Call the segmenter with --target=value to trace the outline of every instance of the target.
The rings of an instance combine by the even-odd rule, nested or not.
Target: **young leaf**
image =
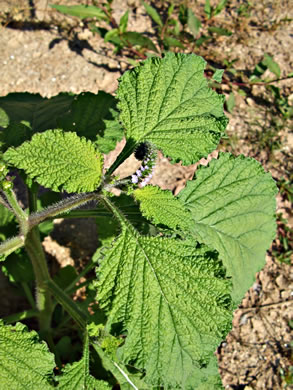
[[[223,69],[216,69],[216,70],[212,77],[212,80],[214,80],[219,83],[223,82],[222,81],[222,78],[224,71]]]
[[[205,12],[207,18],[209,19],[211,18],[213,13],[212,12],[212,8],[210,4],[210,0],[205,0],[204,12]]]
[[[181,3],[179,7],[179,15],[178,15],[180,23],[184,26],[187,24],[188,16],[188,9],[185,4]]]
[[[99,20],[103,20],[107,21],[108,19],[107,15],[105,14],[103,10],[98,7],[94,6],[80,5],[68,6],[62,5],[50,4],[50,8],[51,7],[64,14],[67,15],[75,16],[81,19],[90,18],[96,18]]]
[[[204,43],[212,39],[212,37],[211,36],[207,36],[203,35],[198,39],[196,41],[196,46],[199,47]]]
[[[152,143],[166,155],[177,161],[182,160],[184,164],[192,164],[215,149],[227,124],[227,119],[223,113],[223,98],[207,86],[207,81],[203,74],[206,63],[202,58],[194,55],[167,53],[163,59],[152,57],[122,76],[117,95],[119,100],[118,105],[121,111],[120,117],[126,130],[126,138],[138,142],[148,141]]]
[[[119,349],[118,354],[124,363],[130,363],[137,368],[146,370],[145,381],[154,386],[167,386],[185,388],[185,383],[191,375],[209,362],[212,354],[219,342],[229,330],[231,318],[230,282],[223,278],[223,269],[215,253],[204,246],[198,246],[193,242],[142,236],[130,225],[116,209],[115,213],[122,225],[122,232],[111,248],[104,251],[104,256],[97,271],[99,279],[97,283],[98,299],[108,314],[106,330],[110,330],[113,324],[122,323],[122,331],[127,330],[125,344]]]
[[[104,39],[105,42],[109,42],[108,41],[119,44],[121,43],[121,41],[119,37],[119,32],[118,28],[113,28],[115,29],[110,30],[105,34]]]
[[[184,45],[178,40],[172,37],[170,37],[166,36],[163,41],[164,44],[167,48],[172,47],[178,47],[182,49],[185,49]]]
[[[39,94],[21,93],[11,93],[6,96],[0,98],[0,106],[9,118],[9,123],[14,122],[21,122],[31,128],[32,133],[39,132],[49,129],[56,128],[56,118],[68,110],[73,100],[74,95],[67,93],[62,93],[49,99],[41,97]]]
[[[136,45],[147,49],[155,52],[159,52],[154,44],[149,38],[145,36],[140,33],[130,31],[132,32],[125,32],[122,36],[123,42],[124,40],[127,45],[130,43],[130,44],[135,46]]]
[[[236,158],[228,153],[220,155],[217,160],[212,160],[208,167],[200,167],[196,174],[196,179],[188,182],[186,188],[181,191],[178,197],[192,214],[195,225],[195,238],[218,251],[229,276],[232,276],[233,286],[232,298],[238,304],[247,290],[252,285],[255,273],[261,269],[265,262],[265,253],[275,236],[276,226],[274,217],[276,204],[275,197],[277,191],[276,186],[269,173],[265,173],[261,165],[255,160],[241,156]]]
[[[194,223],[191,214],[187,211],[182,203],[168,190],[162,190],[158,187],[151,186],[147,186],[141,189],[137,189],[133,192],[135,197],[140,203],[140,208],[144,216],[156,224],[163,224],[175,230],[179,228],[184,231],[189,230],[189,227],[195,224]]]
[[[61,376],[57,377],[59,382],[57,389],[60,390],[85,390],[83,389],[92,390],[110,390],[112,387],[104,381],[95,379],[89,372],[89,343],[87,331],[85,337],[83,355],[80,361],[72,364],[67,364],[64,369]]]
[[[123,15],[120,20],[119,25],[119,29],[121,33],[125,33],[127,30],[128,21],[129,11],[127,10]]]
[[[196,37],[198,34],[199,30],[201,26],[201,21],[194,15],[193,11],[189,8],[188,7],[187,18],[187,24],[193,36]]]
[[[228,97],[226,101],[226,103],[227,109],[229,113],[232,113],[235,106],[235,96],[233,92],[231,92]]]
[[[269,56],[266,52],[264,55],[264,58],[262,62],[272,73],[274,73],[277,78],[280,78],[281,72],[281,70],[278,64],[273,59],[273,57]]]
[[[210,33],[214,33],[220,36],[231,36],[232,34],[232,32],[224,28],[216,27],[217,26],[213,26],[207,29]]]
[[[163,27],[163,23],[161,18],[156,9],[149,5],[143,1],[142,2],[148,14],[153,20],[156,23],[161,27]]]
[[[19,169],[23,169],[29,176],[40,184],[57,192],[63,190],[70,192],[87,192],[94,191],[100,183],[102,175],[102,155],[96,150],[91,142],[83,138],[79,138],[75,133],[68,132],[64,133],[60,130],[49,130],[43,133],[38,133],[33,136],[31,141],[27,141],[17,148],[9,148],[4,155],[4,159],[10,164]]]
[[[79,136],[83,136],[88,139],[95,140],[98,134],[102,136],[105,128],[104,119],[113,119],[110,110],[116,107],[116,101],[113,95],[100,91],[96,94],[88,92],[77,95],[71,105],[66,115],[62,116],[57,119],[57,126],[65,131],[71,131],[76,132]]]
[[[0,360],[1,364],[0,383],[0,388],[5,389],[21,390],[25,389],[36,390],[46,390],[53,389],[49,382],[53,375],[53,369],[55,366],[54,355],[50,353],[47,346],[44,342],[40,342],[37,333],[34,331],[29,332],[24,324],[18,323],[14,326],[6,325],[0,320]]]
[[[228,2],[228,0],[220,0],[218,5],[215,7],[214,12],[213,11],[214,16],[218,15],[225,7]]]

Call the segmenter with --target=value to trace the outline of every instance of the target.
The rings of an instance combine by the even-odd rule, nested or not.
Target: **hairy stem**
[[[17,199],[15,194],[11,187],[7,189],[4,189],[3,191],[10,206],[18,221],[20,226],[20,231],[25,237],[29,229],[28,219],[28,215],[25,212],[20,206]]]
[[[43,337],[46,337],[50,333],[51,325],[51,319],[53,307],[52,303],[51,294],[48,288],[46,283],[50,278],[46,260],[44,252],[41,244],[39,231],[37,226],[35,227],[27,234],[25,244],[25,248],[29,256],[32,263],[36,279],[36,306],[39,312],[39,324],[41,333],[43,333]]]
[[[8,255],[24,245],[25,239],[23,235],[18,235],[20,236],[13,237],[7,240],[0,244],[0,255],[4,255],[4,253],[7,257]]]
[[[37,225],[45,220],[56,216],[60,214],[68,212],[73,209],[85,204],[90,201],[96,199],[97,195],[96,193],[82,193],[84,194],[75,195],[69,198],[62,200],[55,204],[50,206],[42,211],[31,214],[29,218],[29,227],[33,227]]]
[[[49,289],[54,296],[55,298],[70,315],[77,323],[82,330],[86,327],[88,315],[80,309],[74,301],[51,279],[46,281],[46,283]]]

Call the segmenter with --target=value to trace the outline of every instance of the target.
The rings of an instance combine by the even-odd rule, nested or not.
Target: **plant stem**
[[[84,194],[75,195],[69,198],[62,200],[59,202],[50,206],[47,208],[39,212],[31,214],[29,218],[29,226],[32,227],[37,225],[45,220],[49,218],[51,219],[56,216],[70,211],[71,210],[87,203],[88,202],[97,198],[97,193],[82,193]]]
[[[7,240],[0,244],[0,255],[4,255],[5,254],[7,256],[11,253],[15,251],[17,249],[23,246],[24,244],[25,239],[23,235],[18,235],[20,236],[12,237],[12,238]]]
[[[50,278],[50,277],[44,252],[41,244],[39,231],[37,227],[33,227],[30,232],[26,236],[25,247],[32,263],[36,279],[36,305],[39,312],[39,322],[40,330],[44,338],[47,338],[47,336],[50,332],[51,326],[51,319],[53,307],[52,303],[51,294],[46,283]]]
[[[5,194],[6,198],[14,213],[20,225],[20,231],[25,237],[27,233],[29,228],[28,220],[28,216],[25,212],[20,206],[15,195],[14,191],[10,188],[8,189],[4,189],[3,191]]]
[[[28,301],[30,304],[32,308],[32,309],[36,310],[36,306],[33,296],[29,287],[27,283],[26,282],[22,282],[21,284],[26,296]]]
[[[80,279],[93,269],[96,265],[96,261],[90,260],[88,264],[86,266],[76,278],[66,287],[65,292],[67,293],[71,293],[76,290],[82,287],[82,285],[76,286],[76,283],[78,283]]]
[[[52,279],[48,279],[46,283],[48,287],[54,296],[55,298],[70,315],[77,323],[82,330],[86,327],[88,317],[87,313],[83,312],[77,304],[66,294],[64,292]]]

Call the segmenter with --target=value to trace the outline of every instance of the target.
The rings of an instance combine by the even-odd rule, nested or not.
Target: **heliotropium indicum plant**
[[[167,53],[164,58],[151,57],[121,77],[116,97],[103,93],[61,94],[50,99],[26,93],[11,94],[0,99],[1,147],[1,250],[2,270],[28,299],[32,308],[3,318],[0,325],[0,387],[8,389],[112,389],[217,389],[222,387],[214,352],[231,328],[232,314],[265,262],[265,253],[275,235],[275,204],[276,186],[270,174],[254,159],[222,153],[207,166],[201,166],[183,190],[175,197],[171,192],[149,184],[156,169],[157,154],[159,150],[173,162],[181,161],[185,165],[193,164],[216,148],[228,123],[223,111],[223,97],[210,88],[204,75],[205,61],[199,56]],[[98,227],[97,250],[80,274],[71,266],[61,269],[57,275],[51,276],[41,242],[52,229],[54,217],[65,218],[93,217]],[[120,179],[114,171],[133,153],[141,166],[128,177]],[[108,169],[103,168],[103,154],[110,152],[124,135],[126,142],[125,147]],[[14,177],[21,177],[28,194],[27,206],[21,206],[15,194]],[[81,285],[87,291],[84,300],[71,299]],[[76,209],[87,203],[87,208]],[[33,316],[38,320],[38,331]],[[28,330],[31,323],[35,330]]]

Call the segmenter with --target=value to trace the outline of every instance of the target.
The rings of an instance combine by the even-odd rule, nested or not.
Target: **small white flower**
[[[138,177],[136,175],[132,175],[132,182],[133,184],[138,183]]]

